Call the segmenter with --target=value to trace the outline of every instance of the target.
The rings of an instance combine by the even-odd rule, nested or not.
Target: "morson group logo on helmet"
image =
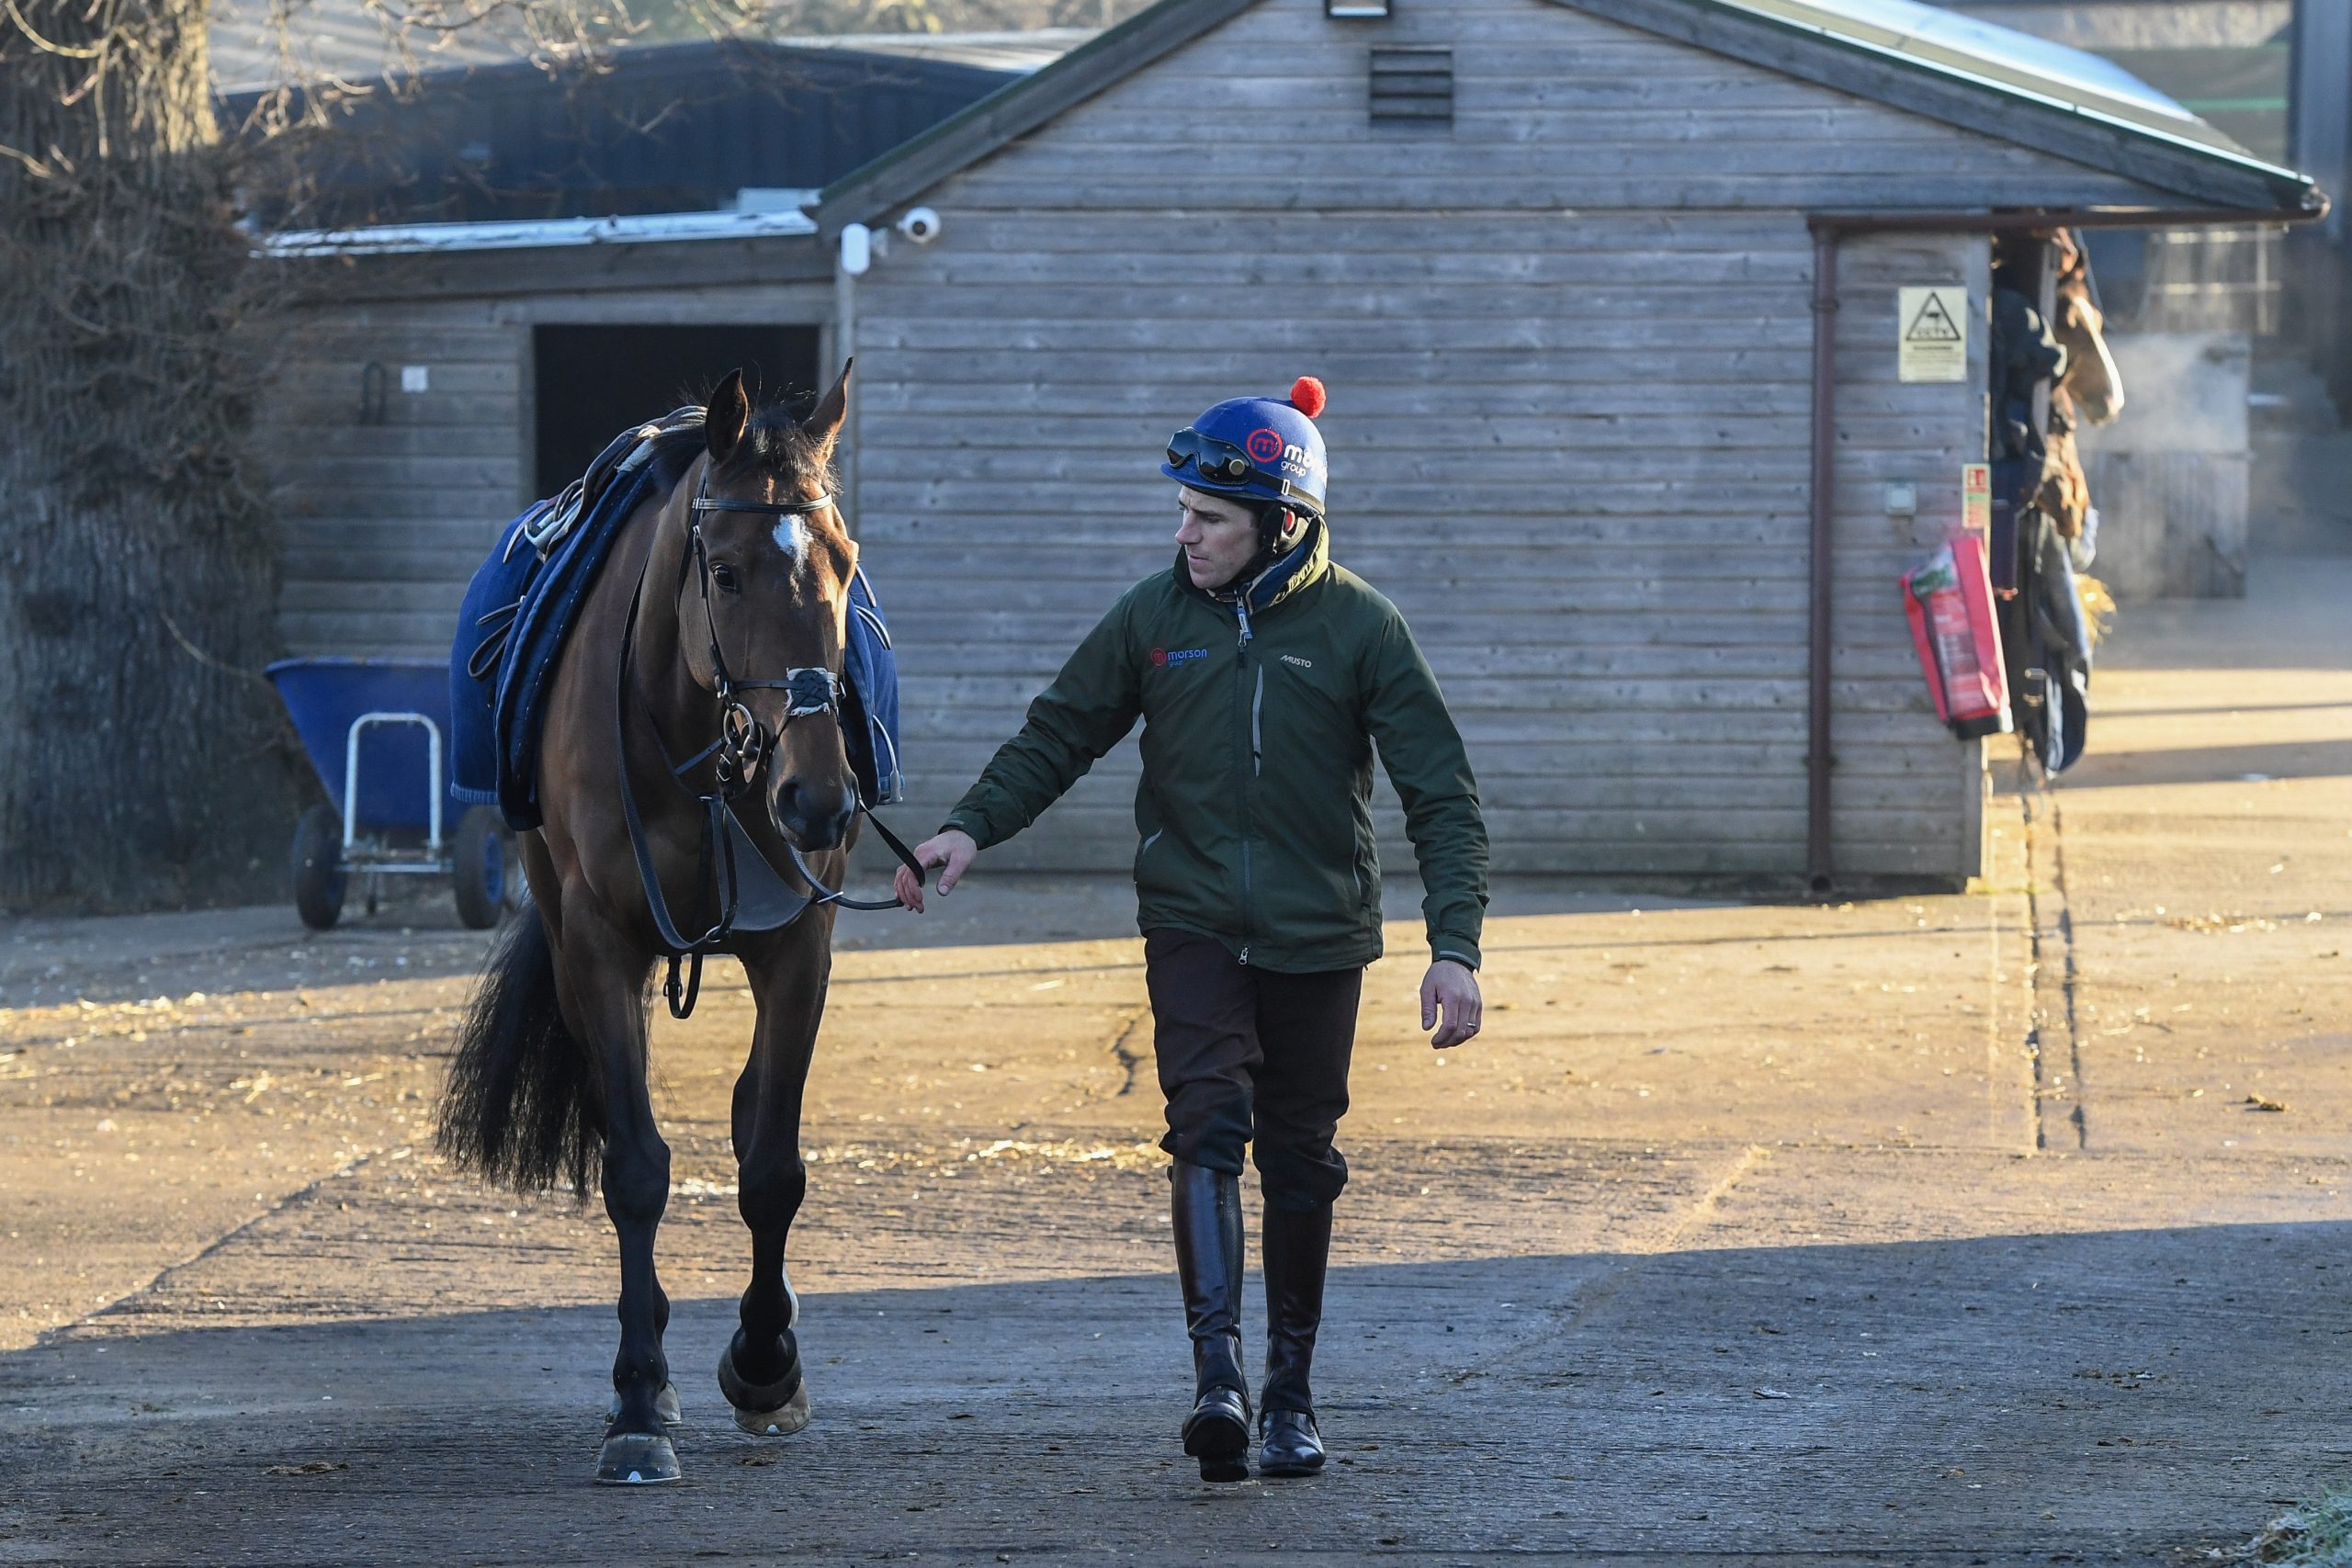
[[[1230,444],[1253,470],[1246,474],[1208,473],[1170,445],[1171,460],[1159,466],[1164,476],[1224,495],[1301,506],[1321,515],[1328,476],[1326,446],[1315,418],[1325,407],[1324,389],[1313,378],[1301,378],[1293,387],[1291,399],[1232,398],[1206,409],[1180,437],[1189,434],[1208,442]]]
[[[1242,444],[1250,458],[1263,468],[1306,479],[1319,491],[1324,477],[1322,470],[1303,446],[1286,440],[1281,433],[1270,427],[1261,426],[1250,434]]]

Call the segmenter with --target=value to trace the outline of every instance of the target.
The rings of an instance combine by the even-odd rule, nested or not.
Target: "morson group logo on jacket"
[[[1162,669],[1178,666],[1189,661],[1204,659],[1209,655],[1206,647],[1174,650],[1156,647],[1150,651],[1149,660],[1154,668]]]

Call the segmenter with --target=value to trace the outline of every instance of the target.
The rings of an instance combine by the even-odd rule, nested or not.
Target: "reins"
[[[784,727],[797,718],[841,715],[841,676],[824,666],[791,667],[778,679],[736,679],[719,645],[712,603],[712,574],[699,518],[715,512],[802,517],[833,505],[830,494],[798,502],[767,502],[708,497],[707,467],[690,505],[689,545],[681,554],[675,593],[683,591],[690,568],[697,573],[718,707],[718,738],[683,762],[672,762],[654,726],[655,745],[673,779],[702,809],[697,881],[717,891],[718,919],[702,935],[689,939],[681,932],[669,908],[629,777],[626,729],[638,620],[654,555],[650,547],[625,621],[616,688],[616,745],[623,813],[652,920],[670,964],[662,988],[673,1019],[688,1018],[696,1003],[704,954],[722,949],[737,929],[744,885],[738,863],[738,838],[767,878],[783,880],[734,818],[732,808],[783,739],[753,714],[737,694],[760,689],[787,693]],[[786,908],[765,912],[757,930],[784,930],[816,907],[874,910],[902,907],[899,897],[860,901],[824,885],[787,839],[786,852],[808,892],[791,894]],[[853,780],[857,809],[902,863],[922,875],[911,850],[876,816]],[[713,761],[714,789],[705,794],[685,784],[684,775],[705,761]],[[682,987],[681,964],[689,965]]]

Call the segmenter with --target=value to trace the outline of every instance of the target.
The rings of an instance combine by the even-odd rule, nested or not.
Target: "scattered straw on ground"
[[[2352,1490],[2329,1487],[2312,1501],[2298,1505],[2270,1522],[2261,1532],[2241,1546],[2218,1550],[2210,1555],[2215,1562],[2271,1564],[2280,1568],[2352,1568]]]

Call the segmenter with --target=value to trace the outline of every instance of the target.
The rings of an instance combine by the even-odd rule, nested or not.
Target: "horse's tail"
[[[435,1145],[455,1165],[525,1192],[543,1191],[562,1179],[583,1196],[600,1164],[606,1127],[600,1066],[563,1023],[553,953],[539,912],[527,908],[508,924],[477,987],[458,1038],[439,1111]]]

